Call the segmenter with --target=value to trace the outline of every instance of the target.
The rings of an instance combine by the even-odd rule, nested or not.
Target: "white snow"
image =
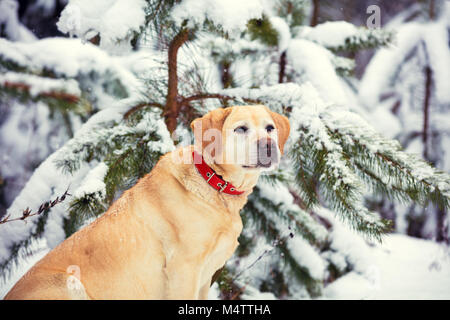
[[[366,274],[357,271],[353,271],[335,281],[326,287],[323,298],[330,299],[450,299],[450,248],[432,241],[414,238],[398,234],[393,234],[386,237],[382,244],[371,248],[366,252],[371,265],[366,270]]]
[[[262,180],[258,181],[258,187],[262,198],[270,199],[272,203],[279,206],[279,211],[282,212],[291,211],[292,214],[296,215],[297,220],[304,226],[313,233],[317,241],[321,242],[325,241],[327,237],[327,233],[326,229],[311,218],[310,214],[306,212],[299,212],[300,208],[294,203],[294,199],[287,186],[280,183],[270,184]],[[296,255],[300,264],[308,268],[311,264],[307,266],[308,262],[304,262],[304,256],[307,255],[312,259],[311,263],[319,268],[311,273],[320,272],[318,270],[322,268],[317,261],[314,250],[310,251],[305,251],[313,248],[310,247],[309,249],[305,248],[302,253]],[[267,218],[273,220],[277,226],[284,229],[288,229],[289,226],[282,222],[284,220],[276,216],[267,217]],[[306,243],[303,239],[295,238],[293,240],[292,246],[305,247]],[[264,211],[263,207],[260,211]]]
[[[198,25],[202,26],[205,20],[207,19],[220,26],[226,31],[241,31],[245,29],[248,20],[255,18],[261,18],[264,7],[262,1],[258,0],[248,0],[244,1],[238,0],[184,0],[174,8],[172,12],[172,17],[177,24],[177,25],[181,26],[186,19],[189,27],[194,27]]]
[[[64,174],[61,170],[56,167],[56,161],[60,158],[64,157],[70,148],[68,146],[78,139],[82,139],[88,132],[93,131],[102,123],[107,123],[113,121],[120,121],[130,105],[135,105],[127,99],[116,103],[116,105],[98,112],[87,121],[77,132],[74,137],[66,144],[51,155],[35,169],[33,174],[25,186],[8,209],[7,214],[11,214],[11,219],[21,215],[22,210],[28,207],[36,210],[44,201],[52,200],[58,196],[62,195],[70,183],[71,190],[77,186],[86,175],[91,168],[89,164],[84,163],[78,171],[72,175]],[[34,216],[27,219],[27,224],[21,221],[17,221],[1,225],[0,258],[0,263],[8,259],[10,252],[9,246],[22,240],[26,239],[35,227],[38,216]],[[49,216],[44,235],[50,248],[52,248],[65,239],[65,234],[63,228],[62,219],[68,215],[68,200],[52,208]]]
[[[35,211],[45,201],[54,200],[57,196],[61,196],[69,186],[69,181],[74,184],[86,173],[84,169],[78,171],[76,175],[70,177],[70,181],[68,175],[62,174],[60,170],[56,169],[54,162],[59,152],[55,152],[35,170],[28,182],[9,208],[6,214],[11,214],[11,218],[20,216],[23,210],[28,207]],[[26,223],[22,221],[16,221],[1,225],[0,258],[0,262],[4,262],[9,257],[11,245],[27,238],[32,231],[36,228],[36,223],[39,216],[34,216],[27,219]],[[64,240],[65,236],[62,223],[62,218],[68,214],[68,206],[69,200],[68,200],[54,207],[49,215],[44,236],[48,235],[48,243],[51,248]]]
[[[450,74],[450,64],[449,33],[448,29],[450,26],[450,22],[441,20],[442,18],[435,23],[431,23],[424,31],[424,35],[423,37],[426,44],[429,64],[433,72],[434,85],[436,86],[435,92],[438,100],[443,103],[450,103],[450,88],[449,84]],[[450,4],[447,3],[448,10],[450,13]]]
[[[346,267],[350,267],[357,272],[364,272],[370,265],[370,261],[367,255],[368,245],[361,235],[352,230],[335,216],[336,214],[324,208],[320,208],[315,212],[332,223],[332,229],[330,233],[330,247],[332,255],[329,250],[325,252],[325,258],[330,258],[331,262],[336,262],[340,268],[344,270]]]
[[[104,178],[108,171],[108,167],[105,163],[101,162],[88,173],[79,187],[74,191],[73,196],[76,198],[81,198],[88,194],[92,194],[99,197],[99,201],[103,200],[103,199],[106,194],[106,186],[104,182]]]
[[[68,4],[64,9],[57,24],[59,30],[72,36],[76,36],[86,41],[97,35],[100,35],[100,47],[112,53],[120,53],[129,52],[131,48],[130,41],[134,32],[138,32],[145,21],[145,14],[146,0],[97,0],[93,1],[87,0],[70,0]]]
[[[324,277],[326,266],[323,260],[319,254],[309,243],[309,242],[299,236],[294,236],[294,237],[286,241],[287,247],[291,252],[293,257],[297,262],[301,266],[307,269],[310,275],[313,279],[317,279],[322,280]]]
[[[247,284],[245,287],[245,290],[241,296],[241,299],[246,300],[275,300],[276,298],[273,293],[269,292],[261,292],[255,288]]]
[[[447,2],[443,4],[441,16],[435,21],[424,23],[413,22],[405,23],[395,28],[396,34],[394,43],[386,48],[381,48],[371,60],[367,67],[361,82],[359,93],[360,101],[367,106],[372,106],[377,104],[381,95],[386,92],[389,92],[392,80],[398,71],[399,66],[401,66],[414,49],[424,44],[426,50],[423,64],[429,64],[432,70],[436,96],[437,100],[442,103],[450,103],[450,92],[448,84],[448,80],[450,77],[450,56],[448,32],[450,11],[450,4]]]
[[[215,64],[224,56],[233,57],[231,71],[241,88],[221,90],[219,72],[211,58],[204,55],[204,49],[195,47],[202,37],[179,51],[180,94],[192,94],[191,78],[182,76],[193,72],[208,81],[207,90],[264,101],[272,110],[280,112],[282,106],[292,107],[291,120],[292,132],[290,141],[300,138],[298,128],[306,127],[317,142],[317,148],[325,147],[331,151],[327,161],[338,180],[356,187],[359,180],[348,169],[340,154],[340,146],[329,137],[325,123],[367,143],[371,151],[397,152],[399,142],[373,138],[375,131],[368,123],[373,124],[380,133],[393,137],[403,131],[400,122],[389,110],[398,97],[381,100],[382,95],[388,92],[397,67],[418,43],[425,45],[432,70],[436,96],[438,102],[449,103],[450,53],[448,49],[450,4],[444,4],[441,17],[430,23],[407,23],[400,27],[396,42],[388,48],[379,50],[369,65],[360,85],[359,101],[367,107],[366,121],[347,109],[359,109],[355,96],[336,73],[335,68],[353,69],[352,60],[336,56],[329,50],[341,46],[349,39],[356,40],[364,36],[363,30],[343,21],[327,22],[314,27],[303,27],[293,39],[288,25],[265,0],[182,0],[170,14],[178,26],[199,27],[209,20],[231,34],[244,30],[249,19],[258,18],[265,13],[279,34],[278,50],[268,50],[260,43],[243,38],[236,41],[204,36],[215,53]],[[59,90],[75,94],[91,92],[102,110],[91,117],[67,144],[54,153],[37,168],[22,191],[8,210],[14,219],[27,207],[35,209],[42,203],[62,194],[70,181],[71,191],[75,197],[91,194],[104,195],[107,165],[97,162],[83,165],[70,177],[55,167],[55,160],[77,158],[75,147],[96,140],[99,134],[110,132],[109,139],[132,130],[149,134],[156,133],[160,139],[147,143],[149,149],[163,153],[173,149],[173,144],[164,122],[159,115],[148,112],[136,126],[118,125],[111,130],[105,123],[120,121],[130,106],[142,102],[140,94],[145,89],[154,101],[166,99],[144,86],[139,77],[163,84],[166,77],[166,55],[146,49],[130,55],[130,40],[145,22],[146,0],[71,0],[62,13],[58,23],[59,30],[80,39],[52,38],[38,41],[17,19],[17,2],[10,0],[0,0],[0,23],[6,23],[6,33],[13,42],[0,39],[0,55],[39,74],[44,67],[55,71],[60,80],[9,72],[0,74],[0,83],[18,81],[29,85],[33,96],[49,90]],[[330,234],[319,223],[314,231],[319,240],[330,239],[330,251],[320,252],[298,236],[286,241],[296,262],[318,280],[326,279],[328,262],[342,271],[351,268],[351,272],[325,287],[324,298],[383,299],[416,298],[450,299],[450,267],[448,249],[435,243],[394,234],[387,237],[382,245],[371,246],[341,223],[326,209],[319,210],[319,214],[331,221],[332,227]],[[0,129],[3,163],[1,169],[11,170],[4,176],[17,174],[18,168],[13,162],[36,140],[40,144],[53,128],[47,120],[49,111],[41,102],[28,112],[25,105],[13,103],[9,120]],[[269,263],[282,258],[275,255],[274,245],[259,235],[251,255],[233,261],[241,263],[237,270],[243,270],[244,299],[272,299],[275,295],[257,291],[258,284],[267,279]],[[34,263],[39,255],[64,240],[63,219],[68,215],[68,200],[52,209],[40,244],[44,251],[26,261],[20,260],[21,271],[9,280],[14,281]],[[37,217],[31,217],[26,224],[21,221],[0,225],[0,264],[9,257],[11,245],[26,238],[36,227]],[[280,206],[280,212],[291,210],[299,212],[286,185],[271,185],[260,183],[261,196]],[[103,94],[104,78],[118,81],[128,93],[128,98],[123,100]],[[268,86],[277,82],[279,54],[286,49],[288,61],[287,71],[295,82]],[[415,164],[408,168],[417,179],[429,178],[435,173],[430,167],[414,160]],[[44,122],[36,131],[16,129],[31,121]],[[444,176],[433,182],[450,195],[449,182]],[[282,232],[289,227],[279,216],[269,217]],[[290,289],[301,297],[308,295],[299,285],[292,284]],[[91,87],[85,77],[92,73],[100,76]],[[100,38],[100,48],[86,42],[97,34]],[[47,145],[32,152],[47,154],[53,150]],[[396,154],[400,163],[407,164],[410,158],[403,154]],[[312,228],[309,214],[297,218]],[[49,8],[54,2],[40,0],[38,4]],[[406,101],[402,101],[402,112],[410,112]],[[7,292],[8,285],[1,284],[0,296]],[[256,56],[241,58],[247,51],[254,51]],[[408,148],[419,150],[418,140]],[[209,297],[218,297],[216,285]],[[420,118],[410,116],[411,121],[420,123]],[[440,118],[443,128],[448,129],[444,118]],[[262,254],[262,259],[246,271]],[[405,216],[398,213],[397,222]],[[372,217],[361,210],[368,220]],[[110,54],[125,54],[119,58]],[[158,62],[149,58],[157,55]],[[261,204],[255,204],[262,211]]]
[[[345,104],[347,99],[331,61],[331,53],[321,46],[310,41],[301,39],[295,39],[291,41],[287,51],[287,56],[288,60],[298,74],[306,73],[308,79],[320,93],[324,100],[327,100],[339,104]]]
[[[72,79],[58,79],[46,78],[33,75],[26,74],[13,72],[7,72],[0,75],[0,85],[5,86],[9,84],[13,84],[17,83],[22,84],[28,86],[27,92],[34,97],[40,95],[38,94],[53,92],[62,92],[70,94],[77,96],[80,96],[81,92],[77,82]]]
[[[370,122],[378,132],[382,132],[385,137],[391,138],[395,138],[401,131],[401,124],[399,120],[389,109],[393,102],[389,99],[382,103],[377,107],[368,115]]]
[[[8,41],[0,38],[0,55],[5,59],[10,60],[35,72],[40,72],[45,68],[52,70],[59,76],[73,78],[83,75],[87,75],[91,72],[95,72],[101,75],[106,76],[110,79],[119,79],[130,95],[137,92],[141,89],[142,83],[136,79],[136,77],[127,67],[131,64],[130,61],[136,64],[140,60],[150,61],[149,57],[142,54],[130,55],[126,57],[112,57],[96,46],[89,43],[82,44],[80,40],[63,38],[48,38],[31,43],[20,43]],[[103,83],[98,81],[100,86]]]
[[[383,90],[389,86],[391,79],[396,71],[396,67],[401,64],[406,55],[415,47],[420,39],[421,39],[423,30],[421,24],[413,22],[405,24],[397,29],[396,38],[395,43],[386,48],[382,48],[378,50],[376,55],[372,58],[367,66],[360,85],[359,92],[360,101],[367,106],[377,105],[379,97],[383,92]]]
[[[356,26],[351,23],[344,21],[327,21],[329,22],[321,23],[314,27],[305,26],[301,28],[297,36],[297,37],[310,40],[315,42],[323,46],[328,47],[338,47],[344,45],[346,39],[357,34],[358,30]]]
[[[4,32],[8,38],[13,41],[31,42],[37,39],[36,36],[21,23],[18,16],[19,2],[12,0],[2,0],[0,3],[0,24],[4,30]]]
[[[289,27],[285,20],[279,17],[273,16],[268,18],[273,28],[277,31],[278,35],[278,48],[279,52],[281,52],[285,51],[288,47],[291,40],[290,28]]]
[[[3,299],[4,297],[19,279],[36,263],[46,255],[49,251],[45,240],[40,240],[36,241],[33,241],[29,248],[32,254],[19,258],[18,263],[14,264],[15,268],[13,273],[9,277],[5,278],[0,278],[0,299]]]

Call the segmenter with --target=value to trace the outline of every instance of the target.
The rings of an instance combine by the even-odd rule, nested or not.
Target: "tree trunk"
[[[166,119],[166,124],[170,133],[174,132],[177,126],[177,118],[179,114],[180,106],[180,101],[178,93],[178,86],[177,63],[177,56],[179,48],[188,40],[188,29],[183,29],[177,34],[171,42],[169,46],[168,53],[168,89],[166,107],[164,112]]]
[[[429,160],[428,147],[429,118],[430,106],[431,89],[432,73],[431,69],[428,65],[425,70],[426,81],[425,84],[425,94],[423,112],[423,126],[422,139],[424,147],[423,150],[423,155],[424,159]]]
[[[310,26],[315,26],[318,24],[319,8],[319,0],[313,0],[312,4],[313,8],[312,9],[312,13],[310,21]]]
[[[230,88],[232,85],[232,77],[230,73],[231,62],[226,60],[221,63],[221,79],[223,87],[224,88]]]
[[[446,226],[445,221],[447,214],[446,210],[442,209],[438,209],[436,210],[437,220],[436,241],[440,242],[444,242],[449,245],[448,230],[448,226]]]
[[[278,82],[280,83],[284,83],[286,65],[287,61],[286,60],[286,51],[282,51],[284,52],[280,55],[279,68],[279,78]]]

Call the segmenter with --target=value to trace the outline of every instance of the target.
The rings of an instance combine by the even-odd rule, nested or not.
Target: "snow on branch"
[[[100,37],[100,47],[109,51],[119,52],[130,51],[131,47],[130,42],[134,35],[145,25],[146,15],[145,10],[148,3],[144,0],[98,0],[94,1],[86,0],[70,0],[68,4],[64,9],[57,24],[58,29],[62,32],[70,35],[79,37],[84,41],[88,41],[96,36]]]
[[[0,25],[2,26],[2,30],[8,39],[14,41],[31,42],[36,40],[36,36],[23,24],[20,21],[18,13],[19,9],[19,2],[12,0],[2,0],[0,3]]]
[[[316,43],[333,51],[356,51],[361,49],[374,48],[381,46],[384,46],[392,42],[394,35],[392,31],[381,29],[373,29],[362,27],[357,27],[350,23],[343,21],[329,21],[313,27],[302,27],[297,35],[297,38],[307,39]]]
[[[267,51],[267,49],[264,45],[257,41],[252,41],[242,38],[232,41],[229,39],[215,37],[211,37],[210,39],[205,40],[205,48],[210,52],[211,56],[215,61],[219,63],[225,60],[231,60],[248,55],[255,55],[259,54],[261,55]]]
[[[98,85],[100,90],[108,90],[108,85],[114,84],[125,92],[123,97],[135,95],[142,89],[142,82],[138,80],[131,66],[138,65],[142,61],[149,62],[149,68],[153,61],[148,55],[136,54],[124,57],[113,57],[97,47],[89,43],[84,44],[75,39],[57,38],[50,38],[28,43],[16,43],[0,38],[0,68],[21,73],[36,85],[35,79],[32,75],[50,78],[74,79],[79,81],[80,90],[89,91],[88,87],[81,87],[81,84],[88,85]],[[72,94],[77,90],[71,82],[67,82]],[[99,79],[94,83],[87,81],[96,75]],[[53,85],[50,80],[44,84]]]
[[[74,137],[65,145],[56,151],[40,164],[19,194],[8,209],[6,214],[13,219],[21,216],[17,215],[26,207],[39,207],[42,202],[64,193],[65,187],[61,185],[61,181],[66,181],[70,180],[72,188],[76,189],[80,184],[86,175],[95,164],[83,163],[77,171],[69,176],[57,168],[56,163],[70,150],[67,146],[84,136],[88,132],[93,132],[106,123],[121,122],[123,115],[130,107],[130,105],[135,105],[135,101],[126,99],[117,103],[116,105],[101,111],[92,116],[76,133]],[[1,239],[0,244],[0,266],[5,267],[13,254],[12,248],[24,243],[35,234],[42,217],[39,215],[29,217],[27,224],[5,224],[0,235]],[[68,203],[63,203],[59,206],[55,206],[52,210],[52,214],[45,217],[44,229],[39,233],[46,239],[48,247],[52,248],[65,239],[66,235],[63,226],[64,218],[68,217],[69,209]]]
[[[70,103],[76,103],[79,101],[81,94],[78,84],[75,80],[71,79],[66,80],[64,79],[56,79],[48,78],[32,75],[26,75],[22,73],[11,72],[7,72],[0,75],[0,91],[6,92],[11,91],[11,94],[16,95],[29,95],[31,99],[40,98],[50,98]]]
[[[97,124],[95,130],[84,130],[78,133],[75,138],[66,143],[65,150],[56,161],[57,166],[68,172],[73,173],[77,171],[85,161],[96,159],[102,161],[104,157],[114,151],[115,155],[119,155],[119,152],[124,152],[130,148],[134,148],[139,141],[152,141],[152,151],[157,151],[163,154],[169,151],[173,143],[161,117],[156,114],[160,111],[146,112],[141,120],[136,124],[128,124],[125,120],[107,121]],[[156,134],[158,138],[153,137],[152,135]]]
[[[265,208],[268,209],[270,206],[276,209],[267,215],[278,227],[282,227],[288,230],[290,225],[293,225],[298,232],[306,239],[312,242],[312,243],[321,244],[325,242],[327,237],[327,231],[323,226],[313,219],[309,213],[301,209],[294,203],[294,199],[286,185],[279,183],[272,184],[263,180],[258,183],[258,197],[259,201],[263,200],[266,204],[270,203],[269,207],[267,205],[263,206],[259,209]]]
[[[263,3],[259,0],[249,0],[245,1],[235,0],[184,0],[174,7],[171,15],[175,22],[179,26],[186,26],[192,29],[203,25],[205,21],[209,21],[216,25],[220,26],[225,31],[240,31],[245,30],[248,20],[261,17],[263,10]]]
[[[323,118],[331,134],[337,135],[347,154],[352,154],[351,160],[356,163],[364,173],[374,180],[375,184],[388,195],[395,192],[398,199],[405,201],[417,201],[423,206],[430,200],[442,208],[450,206],[450,175],[436,169],[416,155],[403,152],[399,141],[387,139],[377,132],[358,115],[348,112],[339,112]]]
[[[402,151],[398,142],[383,137],[358,115],[341,106],[325,103],[311,84],[297,85],[291,83],[253,89],[225,89],[221,93],[236,97],[257,99],[277,112],[283,112],[290,116],[292,134],[290,138],[292,159],[297,173],[296,178],[301,196],[308,205],[316,205],[321,193],[328,205],[335,210],[356,229],[377,239],[389,228],[389,223],[368,210],[363,204],[363,195],[365,191],[365,184],[382,184],[383,188],[378,189],[385,193],[395,190],[392,185],[401,190],[404,199],[424,204],[429,200],[443,207],[449,207],[449,176],[439,172],[423,161]],[[365,161],[355,164],[355,159],[377,159],[370,165]],[[391,184],[387,179],[397,179],[397,184]],[[379,173],[369,175],[370,170]],[[364,173],[361,168],[368,169]]]
[[[428,66],[432,72],[436,98],[440,103],[447,104],[450,102],[450,90],[448,90],[448,79],[450,75],[450,52],[448,49],[449,35],[448,35],[450,8],[450,4],[446,3],[443,6],[441,15],[437,20],[426,23],[412,22],[405,23],[396,29],[395,43],[391,46],[385,48],[381,48],[374,56],[368,64],[360,85],[359,96],[361,102],[367,106],[376,105],[380,101],[383,94],[389,91],[399,75],[399,71],[411,57],[413,52],[423,47],[425,49],[426,61],[422,62],[424,66]]]

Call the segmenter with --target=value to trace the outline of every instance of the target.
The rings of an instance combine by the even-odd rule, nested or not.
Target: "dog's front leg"
[[[197,264],[188,263],[179,259],[171,260],[166,266],[166,268],[164,269],[167,281],[166,290],[166,299],[173,300],[195,300],[199,298],[200,285],[199,281],[200,275]]]
[[[211,279],[205,283],[205,285],[204,283],[200,289],[199,295],[198,299],[203,300],[207,300],[211,284]]]

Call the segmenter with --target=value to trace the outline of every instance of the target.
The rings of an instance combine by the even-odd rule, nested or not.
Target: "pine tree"
[[[341,249],[336,230],[340,230],[341,221],[368,239],[381,241],[382,235],[390,230],[390,223],[369,210],[364,203],[364,194],[368,191],[407,203],[414,202],[424,206],[431,202],[443,208],[449,208],[449,174],[438,171],[416,156],[403,152],[400,144],[379,134],[356,111],[357,107],[348,105],[354,62],[340,53],[385,45],[392,40],[392,32],[357,27],[344,22],[330,22],[312,27],[306,26],[306,1],[279,1],[272,7],[265,7],[257,0],[241,2],[235,7],[231,1],[169,1],[117,1],[111,6],[106,6],[106,1],[69,1],[58,23],[59,30],[82,39],[51,39],[21,45],[2,40],[0,55],[2,101],[18,99],[32,103],[40,100],[49,107],[80,118],[83,124],[66,143],[39,166],[7,212],[11,219],[23,215],[22,209],[36,207],[63,194],[69,187],[70,199],[54,206],[44,206],[41,214],[27,218],[27,225],[16,222],[0,224],[0,266],[3,271],[11,270],[20,258],[45,240],[47,246],[52,247],[103,213],[120,194],[149,172],[161,155],[184,143],[192,143],[189,127],[191,120],[212,109],[229,105],[262,103],[290,118],[292,133],[287,147],[288,153],[278,170],[262,177],[242,213],[244,228],[237,253],[217,276],[222,298],[246,298],[256,291],[271,292],[277,297],[319,296],[324,285],[356,267],[352,254]],[[88,18],[88,10],[104,10],[100,23]],[[55,50],[48,59],[36,53],[41,50]],[[73,54],[70,60],[63,56],[62,45]]]
[[[438,168],[448,171],[449,167],[442,155],[448,153],[448,139],[446,135],[447,112],[450,105],[450,96],[447,87],[450,62],[450,49],[448,43],[448,35],[450,7],[445,1],[428,1],[413,6],[403,14],[396,18],[389,28],[398,30],[396,38],[397,47],[381,49],[371,61],[362,80],[359,96],[365,107],[375,114],[385,114],[392,119],[390,136],[396,137],[407,150],[418,154]],[[396,230],[415,236],[435,239],[439,241],[448,241],[449,230],[446,226],[447,210],[433,205],[421,207],[409,203],[406,205],[389,203],[384,197],[377,197],[371,204],[387,217],[396,218],[405,228],[398,226]],[[378,78],[382,69],[383,79]]]

